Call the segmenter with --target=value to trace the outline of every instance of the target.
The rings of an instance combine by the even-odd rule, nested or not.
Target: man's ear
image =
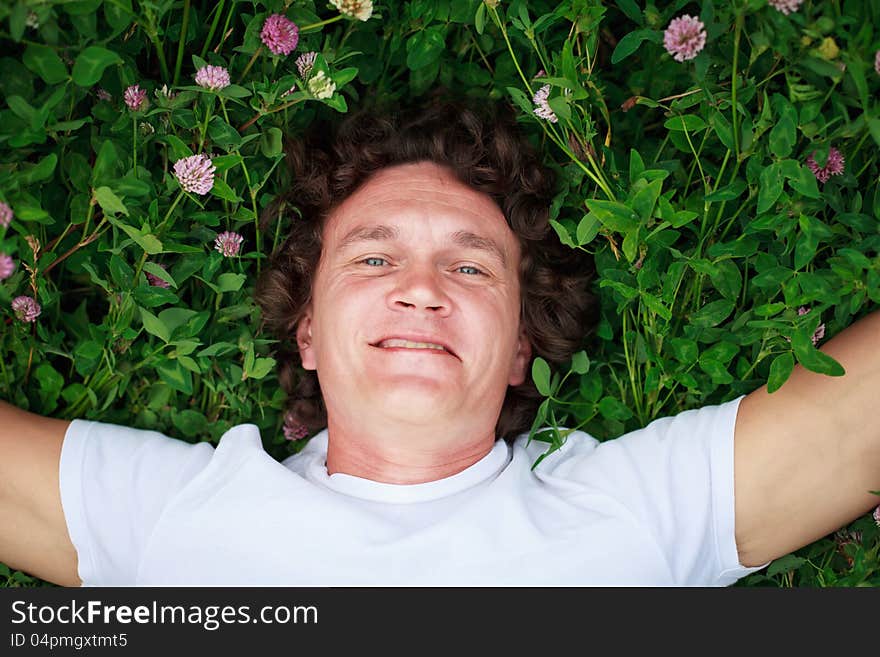
[[[298,324],[296,331],[296,338],[299,352],[302,362],[303,368],[307,370],[316,370],[316,361],[312,339],[312,312],[310,304]]]
[[[517,347],[513,359],[509,380],[509,385],[514,386],[521,385],[526,379],[528,367],[531,360],[532,352],[531,345],[526,333],[525,329],[521,329],[517,342]]]

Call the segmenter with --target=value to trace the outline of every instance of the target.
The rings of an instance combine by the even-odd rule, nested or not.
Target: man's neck
[[[385,427],[379,432],[359,430],[348,431],[331,421],[328,425],[328,441],[327,468],[328,474],[343,473],[378,482],[397,484],[415,484],[439,480],[461,472],[487,455],[495,443],[493,432],[466,440],[453,440],[454,431],[441,431],[435,437],[421,429],[403,429],[395,431]]]

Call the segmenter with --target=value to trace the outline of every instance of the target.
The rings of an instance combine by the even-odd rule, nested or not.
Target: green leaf
[[[675,228],[679,228],[686,225],[691,222],[700,215],[696,211],[679,210],[671,220],[670,218],[670,224]]]
[[[406,61],[407,67],[411,70],[417,70],[425,67],[435,62],[445,50],[445,42],[446,30],[445,26],[433,26],[419,31],[405,42],[407,54]]]
[[[486,10],[484,2],[480,2],[475,15],[475,27],[478,34],[482,35],[484,31],[485,25],[485,18]]]
[[[143,270],[171,284],[174,288],[178,288],[178,285],[170,273],[158,265],[157,263],[146,261],[143,266]]]
[[[590,211],[594,213],[603,226],[613,231],[624,234],[634,229],[637,225],[637,218],[631,208],[619,202],[596,199],[587,199],[586,204]]]
[[[112,140],[107,138],[100,146],[92,171],[91,182],[93,186],[106,185],[110,184],[115,177],[115,173],[119,163],[118,154]]]
[[[221,96],[231,98],[244,98],[252,95],[250,91],[244,87],[235,84],[231,84],[216,92]]]
[[[176,360],[169,359],[165,361],[160,361],[156,366],[156,370],[160,377],[168,386],[185,394],[191,395],[193,391],[192,374],[187,370]]]
[[[30,105],[25,99],[17,95],[12,95],[6,98],[6,100],[10,110],[17,116],[29,124],[32,123],[37,112],[35,108]]]
[[[638,4],[635,0],[615,0],[615,3],[622,12],[631,20],[639,24],[643,24],[644,20],[642,12]]]
[[[121,64],[122,60],[115,52],[99,46],[89,46],[81,52],[75,61],[72,72],[73,81],[80,87],[90,87],[99,82],[106,68],[114,64]]]
[[[142,231],[135,228],[115,218],[111,215],[106,215],[108,221],[122,230],[137,244],[147,253],[151,255],[159,254],[163,252],[163,246],[160,240],[150,233],[148,228]]]
[[[715,326],[719,324],[723,321],[733,312],[735,305],[731,300],[724,299],[708,303],[699,310],[690,316],[690,324],[699,328],[707,328]]]
[[[226,342],[218,342],[203,349],[196,355],[199,357],[209,357],[222,356],[237,350],[236,345]]]
[[[121,32],[131,24],[135,16],[132,11],[131,0],[115,0],[112,2],[107,2],[103,3],[103,11],[108,24],[112,26],[116,33]]]
[[[710,279],[715,287],[725,299],[736,300],[741,292],[743,278],[739,268],[730,260],[723,260],[716,263],[714,270],[710,275]]]
[[[196,311],[186,308],[174,307],[176,308],[168,308],[164,310],[159,314],[159,318],[173,336],[175,330],[187,323],[189,320],[198,315]],[[202,311],[206,313],[207,311]]]
[[[641,301],[652,311],[667,321],[671,320],[672,315],[670,309],[664,304],[660,298],[644,290],[640,292]]]
[[[87,376],[94,372],[97,367],[100,363],[103,353],[103,348],[99,342],[92,340],[87,340],[78,344],[74,351],[74,367],[81,376]]]
[[[590,363],[589,359],[585,351],[582,350],[575,353],[572,357],[572,361],[571,368],[574,372],[582,375],[587,373],[589,371]]]
[[[671,117],[664,122],[664,126],[671,131],[696,131],[704,129],[706,125],[705,121],[697,115],[690,114],[688,115],[682,115]]]
[[[880,119],[876,118],[869,118],[867,122],[870,134],[877,145],[880,145]]]
[[[108,187],[103,186],[94,189],[94,197],[105,213],[113,214],[120,213],[128,216],[130,213],[120,198]]]
[[[133,289],[133,295],[135,300],[138,305],[148,308],[154,308],[179,302],[179,298],[173,291],[158,286],[148,285],[139,285]]]
[[[198,374],[202,373],[201,369],[195,360],[188,356],[182,355],[178,355],[176,359],[185,369],[191,372]]]
[[[234,292],[240,290],[242,286],[247,278],[246,274],[232,273],[227,272],[218,276],[217,281],[217,287],[220,292]]]
[[[355,67],[348,67],[333,73],[332,78],[338,89],[342,87],[349,82],[356,78],[359,69]]]
[[[221,178],[215,177],[213,186],[211,190],[212,195],[218,198],[232,202],[241,202],[242,200],[228,184]]]
[[[792,270],[782,266],[774,266],[769,269],[762,272],[754,277],[751,282],[754,286],[771,290],[778,288],[794,274]]]
[[[551,396],[550,379],[550,368],[548,363],[542,357],[536,357],[533,362],[532,367],[532,378],[538,391],[542,396],[547,397]]]
[[[699,349],[697,343],[691,339],[675,337],[668,340],[668,343],[676,360],[684,364],[691,364],[697,360],[699,355]]]
[[[172,422],[184,435],[190,438],[194,438],[208,431],[208,422],[206,417],[200,412],[191,409],[187,409],[178,412],[176,409],[172,409]]]
[[[272,371],[276,364],[276,360],[273,358],[256,358],[252,368],[243,372],[242,380],[249,378],[258,380],[264,378],[268,373]]]
[[[726,148],[731,151],[735,151],[735,144],[732,126],[726,116],[719,111],[715,110],[711,114],[709,118],[709,122],[719,139]]]
[[[640,153],[634,149],[630,149],[629,174],[629,178],[631,184],[641,177],[643,172],[645,171],[645,167],[643,159]]]
[[[18,175],[18,182],[28,185],[46,180],[52,177],[58,160],[57,154],[53,152],[43,158],[35,165],[30,166]]]
[[[55,221],[46,211],[41,208],[27,205],[16,205],[15,214],[20,221],[25,222],[33,222],[48,225],[54,225]]]
[[[506,87],[507,91],[516,105],[526,114],[532,114],[533,107],[525,93],[521,89],[514,87]]]
[[[57,84],[67,79],[68,73],[65,64],[52,48],[38,44],[30,44],[25,50],[22,56],[22,60],[26,67],[38,75],[48,84]]]
[[[571,238],[571,236],[567,228],[560,223],[550,218],[549,222],[556,232],[559,238],[562,243],[573,248],[577,246]]]
[[[271,127],[263,131],[260,142],[260,150],[263,156],[271,159],[283,154],[283,150],[282,133],[280,129],[276,127]],[[216,157],[212,162],[216,165]]]
[[[778,157],[783,158],[788,157],[791,153],[796,140],[796,126],[794,121],[787,116],[781,116],[769,134],[769,143],[770,151]]]
[[[171,338],[171,330],[157,317],[144,308],[139,307],[141,317],[144,328],[149,333],[160,338],[163,342],[168,343]]]
[[[785,303],[780,302],[772,303],[759,305],[754,307],[753,310],[756,315],[764,316],[765,317],[775,315],[782,311],[785,307]]]
[[[226,148],[235,147],[241,144],[242,140],[241,135],[231,126],[219,116],[214,116],[208,124],[208,135],[212,141]]]
[[[722,340],[702,352],[701,357],[718,361],[726,365],[730,363],[733,358],[739,351],[738,345],[726,340]]]
[[[243,160],[242,156],[237,153],[231,153],[233,154],[221,155],[215,157],[211,160],[215,167],[215,173],[219,174],[240,164]],[[277,128],[269,128],[268,133],[277,130],[280,132]]]
[[[624,59],[634,53],[645,40],[655,40],[659,32],[649,29],[641,29],[629,33],[620,39],[611,56],[611,63],[616,64]]]
[[[162,137],[159,141],[164,141],[170,148],[170,155],[169,157],[173,162],[193,155],[193,153],[189,146],[179,138],[177,136],[169,134]]]
[[[654,208],[661,193],[663,180],[658,179],[653,181],[635,193],[630,203],[632,209],[636,212],[643,223],[646,223],[653,215]]]
[[[843,376],[845,372],[844,368],[832,357],[819,350],[812,344],[812,340],[804,333],[800,330],[795,330],[791,337],[792,348],[795,356],[800,364],[806,368],[814,372],[834,376]]]
[[[794,359],[790,351],[777,356],[771,363],[767,386],[767,392],[772,393],[779,389],[791,375],[794,367]]]
[[[772,577],[781,573],[785,573],[800,567],[807,561],[792,554],[789,554],[773,561],[767,568],[767,576]]]
[[[809,198],[816,199],[820,198],[820,192],[818,188],[817,181],[815,177],[807,167],[803,165],[799,165],[798,170],[798,175],[789,179],[789,184],[792,189]]]
[[[725,385],[730,384],[734,380],[733,376],[729,373],[726,366],[719,361],[701,356],[699,360],[699,366],[705,373],[709,375],[713,383],[717,385]]]
[[[815,255],[818,245],[818,238],[813,235],[805,233],[801,233],[797,238],[795,246],[794,265],[795,270],[801,270],[804,266],[812,261]]]
[[[112,254],[109,260],[108,267],[112,281],[120,288],[125,289],[131,288],[133,284],[134,269],[117,254]]]
[[[576,236],[579,245],[583,245],[592,241],[598,233],[600,226],[599,222],[594,213],[589,213],[582,218],[577,227]]]
[[[606,396],[601,399],[597,406],[600,413],[604,418],[619,421],[625,421],[633,416],[632,411],[619,400],[610,396]]]
[[[775,203],[782,191],[784,179],[781,168],[777,162],[764,168],[759,177],[760,184],[759,189],[757,205],[757,212],[760,214],[769,210]]]

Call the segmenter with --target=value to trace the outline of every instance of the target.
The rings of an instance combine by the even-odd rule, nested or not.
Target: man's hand
[[[59,464],[63,439],[70,422],[41,416],[21,410],[0,400],[0,529],[0,561],[48,581],[67,586],[77,586],[81,584],[77,571],[77,554],[68,534],[61,503],[59,483]]]
[[[757,566],[794,551],[842,527],[880,503],[880,497],[869,492],[880,490],[880,311],[876,311],[842,331],[820,349],[843,365],[846,375],[839,377],[817,374],[797,364],[789,380],[777,391],[768,395],[765,385],[747,396],[740,404],[735,430],[736,543],[742,565]]]

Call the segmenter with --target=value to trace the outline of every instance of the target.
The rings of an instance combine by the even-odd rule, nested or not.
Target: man
[[[871,421],[880,383],[880,313],[867,316],[822,346],[848,370],[843,378],[820,376],[798,367],[783,388],[770,396],[764,388],[717,406],[689,410],[601,445],[580,431],[532,470],[541,448],[527,442],[530,364],[537,351],[557,362],[574,350],[573,327],[593,313],[583,285],[590,272],[548,260],[555,243],[546,235],[546,213],[536,209],[549,190],[533,161],[502,124],[485,127],[472,112],[437,110],[401,121],[355,118],[323,149],[294,148],[291,158],[299,175],[292,189],[302,215],[256,291],[268,326],[296,343],[280,374],[295,421],[320,430],[300,453],[279,463],[264,453],[256,425],[244,424],[229,429],[216,449],[206,443],[191,445],[152,432],[81,420],[70,423],[41,417],[2,405],[0,523],[15,530],[0,537],[0,560],[49,580],[68,585],[180,584],[391,585],[725,585],[851,521],[878,503],[869,491],[880,489],[880,429]],[[580,301],[567,317],[565,306]]]

